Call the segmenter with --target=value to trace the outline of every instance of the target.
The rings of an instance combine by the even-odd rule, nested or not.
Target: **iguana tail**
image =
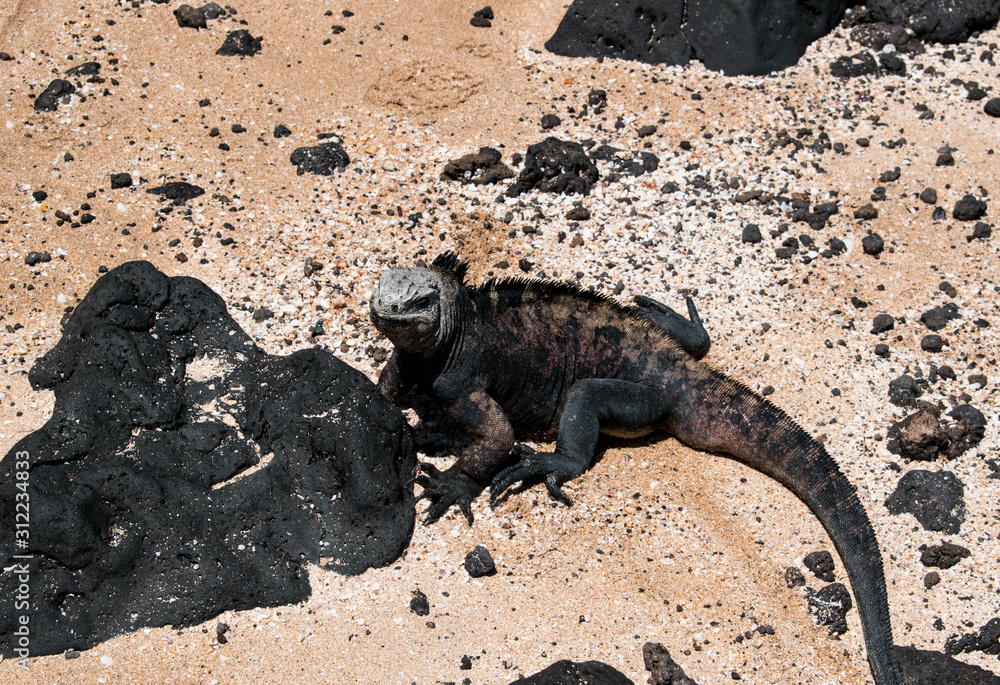
[[[882,562],[873,529],[852,485],[823,447],[781,410],[740,383],[693,361],[678,385],[667,389],[676,391],[678,398],[665,427],[682,441],[696,448],[731,455],[782,483],[810,507],[827,530],[848,573],[858,606],[871,668],[877,685],[903,685],[904,681],[894,650]]]

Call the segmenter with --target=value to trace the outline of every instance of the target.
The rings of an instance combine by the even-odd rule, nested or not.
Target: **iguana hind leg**
[[[646,296],[635,295],[633,299],[636,304],[636,310],[657,326],[665,331],[680,345],[683,350],[696,359],[701,359],[708,352],[710,345],[710,339],[692,299],[687,296],[686,301],[690,319],[686,319],[666,305]]]
[[[491,483],[491,502],[495,502],[503,492],[516,482],[537,476],[544,476],[547,489],[554,498],[569,504],[569,500],[559,486],[563,483],[581,475],[590,464],[601,430],[616,435],[642,435],[656,429],[662,424],[670,409],[670,401],[663,389],[615,379],[586,379],[577,382],[571,390],[559,424],[556,448],[553,453],[542,453],[521,446],[519,462],[498,474]]]

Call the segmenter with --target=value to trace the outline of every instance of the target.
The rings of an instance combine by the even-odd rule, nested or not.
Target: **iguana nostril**
[[[398,311],[399,307],[399,305],[398,304],[394,304],[390,306],[390,311],[392,311],[394,313]]]

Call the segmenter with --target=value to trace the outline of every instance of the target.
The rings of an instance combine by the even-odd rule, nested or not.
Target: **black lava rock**
[[[946,210],[942,207],[937,207],[933,210],[932,217],[932,221],[942,221],[947,219],[947,214]]]
[[[936,472],[921,470],[911,470],[903,475],[894,491],[885,501],[885,505],[890,514],[897,515],[904,513],[912,514],[925,530],[943,532],[949,534],[958,534],[965,519],[964,486],[954,473],[946,471]]]
[[[964,221],[972,221],[980,219],[987,212],[987,203],[971,194],[967,194],[955,204],[952,213],[953,219]]]
[[[540,671],[529,676],[517,679],[510,685],[634,685],[634,683],[619,671],[608,665],[597,661],[575,662],[567,660],[561,660]]]
[[[165,199],[170,200],[176,205],[181,205],[188,201],[204,194],[204,189],[194,184],[180,181],[173,181],[160,186],[148,189],[147,193],[161,196]]]
[[[936,204],[938,198],[937,193],[935,189],[930,187],[926,187],[919,195],[919,199],[926,204],[930,204],[931,205]]]
[[[870,203],[868,203],[853,212],[854,218],[862,220],[871,220],[878,217],[878,210]]]
[[[613,147],[609,145],[601,145],[590,152],[591,159],[596,160],[610,162],[615,172],[624,173],[637,177],[649,172],[655,171],[659,165],[659,158],[654,154],[643,151],[634,152]]]
[[[743,243],[756,244],[761,242],[763,240],[759,226],[756,224],[751,223],[743,226],[741,239]]]
[[[901,26],[910,30],[918,39],[943,43],[957,43],[966,41],[972,32],[990,27],[995,24],[1000,13],[1000,4],[993,0],[967,0],[957,3],[946,0],[867,0],[866,6],[871,19]]]
[[[254,38],[248,30],[240,29],[229,33],[223,44],[216,52],[217,55],[228,56],[244,56],[249,57],[257,54],[261,51],[262,37]]]
[[[955,407],[947,414],[955,423],[946,427],[949,439],[949,443],[945,455],[949,458],[956,458],[968,450],[978,446],[985,435],[986,419],[980,410],[968,404],[962,404]]]
[[[872,232],[862,238],[862,247],[864,253],[873,256],[878,256],[884,249],[884,241],[878,233]]]
[[[68,102],[68,96],[76,91],[75,86],[69,81],[62,79],[54,79],[48,86],[34,101],[33,106],[36,111],[56,111],[60,102],[64,103]]]
[[[481,147],[477,153],[471,153],[446,163],[441,175],[442,180],[454,180],[466,184],[482,185],[496,183],[515,176],[514,170],[502,162],[502,154],[497,150],[490,147]]]
[[[470,21],[471,26],[483,28],[488,28],[492,26],[491,21],[495,18],[491,6],[486,6],[483,8],[476,11]]]
[[[506,193],[509,197],[516,197],[531,190],[569,194],[577,193],[587,195],[594,183],[601,177],[597,167],[586,154],[582,144],[550,137],[542,142],[529,146],[522,171]]]
[[[922,393],[920,386],[913,377],[908,374],[905,374],[889,382],[889,398],[892,403],[898,406],[909,406],[913,405]]]
[[[930,411],[922,410],[910,415],[890,427],[887,432],[887,450],[908,459],[928,461],[935,459],[940,451],[946,449],[950,442],[947,434],[941,426],[937,416]],[[899,390],[899,395],[906,393],[901,400],[892,402],[901,406],[911,405],[916,401],[913,392],[919,393],[919,388],[914,391]],[[894,398],[891,389],[890,399]]]
[[[775,0],[764,5],[758,0],[687,0],[685,8],[686,21],[682,30],[696,58],[702,61],[706,68],[722,72],[727,75],[763,75],[795,65],[812,42],[832,31],[839,23],[849,3],[844,0],[833,0],[810,6],[796,0]]]
[[[492,557],[489,551],[486,547],[480,545],[467,554],[463,566],[472,579],[496,574],[496,568]]]
[[[862,51],[853,55],[839,57],[838,59],[830,64],[830,72],[833,76],[844,79],[877,74],[879,70],[876,60],[870,52]]]
[[[895,319],[890,315],[886,314],[879,314],[874,317],[871,332],[873,334],[879,334],[893,329],[895,325]]]
[[[930,334],[925,336],[921,339],[920,346],[923,351],[934,353],[941,352],[945,343],[941,336],[934,334]]]
[[[275,125],[273,132],[273,138],[278,139],[285,137],[290,136],[292,132],[288,127],[282,124]]]
[[[786,568],[784,576],[786,585],[789,588],[804,586],[806,582],[805,578],[801,571],[796,566],[790,566]]]
[[[42,190],[37,190],[32,192],[32,197],[34,201],[39,203],[43,202],[47,199],[48,195],[46,191]]]
[[[821,550],[808,554],[803,558],[803,562],[808,569],[817,577],[822,580],[829,583],[835,581],[834,568],[834,561],[830,552],[825,550]]]
[[[415,589],[412,593],[412,597],[409,606],[410,606],[410,610],[418,616],[427,616],[430,612],[430,608],[427,596],[420,589]]]
[[[920,319],[929,330],[936,331],[943,329],[949,321],[961,318],[958,307],[955,303],[948,303],[942,306],[937,306],[921,314]]]
[[[885,343],[880,343],[875,346],[874,353],[877,356],[887,359],[890,357],[890,348]]]
[[[881,173],[879,179],[879,183],[888,183],[898,181],[901,175],[901,170],[898,166],[893,169]]]
[[[198,29],[207,28],[207,23],[206,16],[199,10],[185,3],[176,8],[173,13],[180,28],[186,28],[186,27]]]
[[[807,598],[807,606],[809,614],[813,616],[818,625],[827,626],[830,635],[840,635],[848,631],[846,613],[852,608],[853,604],[850,594],[845,586],[840,583],[832,583],[817,591],[809,594]]]
[[[944,569],[950,568],[956,565],[963,559],[971,556],[971,551],[960,545],[942,541],[941,545],[920,545],[921,555],[920,561],[926,567],[932,567]]]
[[[685,0],[665,0],[652,6],[642,0],[622,0],[616,4],[598,0],[573,0],[552,37],[545,44],[546,49],[555,54],[571,57],[604,57],[639,61],[652,64],[685,65],[691,60],[692,50],[681,30]]]
[[[225,611],[298,603],[310,596],[308,564],[328,558],[328,567],[352,575],[394,561],[408,544],[415,518],[411,481],[416,465],[413,441],[404,417],[364,375],[315,346],[284,357],[270,356],[254,344],[229,315],[222,299],[198,279],[169,278],[147,262],[127,262],[100,278],[64,322],[61,341],[34,364],[27,377],[33,388],[51,390],[56,398],[51,418],[39,429],[21,439],[0,463],[0,534],[14,540],[17,462],[27,461],[30,475],[32,534],[26,549],[0,548],[0,570],[26,565],[32,580],[31,649],[34,656],[86,649],[111,637],[145,626],[191,627]],[[18,620],[13,602],[0,603],[0,654],[11,657]],[[19,583],[15,571],[0,572],[0,594],[12,598]],[[226,413],[225,421],[202,408],[210,404]],[[12,559],[15,552],[34,557],[26,562]]]
[[[900,76],[905,76],[906,72],[906,64],[897,54],[891,53],[887,53],[881,52],[878,57],[879,65],[884,72]]]
[[[330,176],[337,170],[342,170],[347,167],[350,162],[349,156],[341,145],[335,142],[328,142],[310,147],[301,147],[294,150],[290,158],[291,163],[297,167],[297,174],[301,175],[307,173]]]
[[[977,222],[974,228],[973,233],[965,237],[968,243],[974,240],[988,240],[992,235],[992,228],[984,222]]]
[[[67,76],[82,77],[87,76],[87,77],[99,75],[101,67],[100,63],[93,61],[88,61],[68,69],[65,73]]]
[[[680,665],[675,662],[662,644],[648,642],[644,644],[642,651],[644,666],[650,674],[649,682],[655,685],[696,685],[695,681],[686,675]]]
[[[133,179],[129,173],[114,173],[110,175],[110,183],[112,189],[118,189],[131,187],[133,184]]]
[[[996,97],[988,100],[984,105],[984,112],[991,117],[1000,117],[1000,97]]]
[[[49,252],[30,251],[25,255],[24,262],[27,266],[34,266],[40,263],[51,262],[51,256]]]
[[[549,130],[558,126],[562,123],[560,118],[555,114],[549,113],[542,116],[541,121],[541,126],[542,130]]]
[[[973,665],[966,664],[940,652],[919,650],[912,647],[894,646],[904,676],[911,685],[939,685],[944,682],[950,685],[1000,685],[1000,678],[989,671]]]

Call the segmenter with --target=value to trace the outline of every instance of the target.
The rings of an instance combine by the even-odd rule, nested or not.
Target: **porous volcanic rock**
[[[514,170],[502,162],[502,154],[497,150],[490,147],[481,147],[477,153],[471,153],[446,163],[441,175],[442,180],[454,180],[466,184],[484,185],[501,181],[515,176]]]
[[[635,685],[632,681],[615,668],[598,661],[575,662],[568,660],[560,660],[540,671],[529,676],[517,679],[510,685]]]
[[[197,185],[181,181],[173,181],[160,186],[148,189],[146,193],[157,195],[172,201],[175,205],[179,205],[204,194],[204,189]]]
[[[254,38],[250,32],[245,29],[229,32],[223,44],[216,52],[217,55],[226,56],[245,56],[249,57],[257,54],[261,51],[262,37]]]
[[[645,669],[650,673],[649,682],[655,685],[697,685],[694,680],[686,675],[680,665],[676,663],[662,644],[648,642],[644,644],[642,651]]]
[[[867,8],[871,19],[908,28],[918,39],[944,43],[956,43],[966,41],[973,31],[985,29],[995,25],[1000,14],[1000,4],[995,0],[964,0],[957,2],[950,0],[867,0]]]
[[[0,549],[0,593],[13,598],[21,565],[28,567],[32,587],[31,655],[86,649],[111,637],[145,626],[191,626],[225,611],[300,602],[311,594],[306,563],[325,560],[328,568],[352,575],[395,560],[408,544],[414,521],[414,499],[408,483],[415,469],[414,445],[406,421],[365,376],[317,347],[276,358],[259,349],[228,314],[224,301],[201,281],[186,277],[169,278],[147,262],[128,262],[101,277],[67,319],[59,343],[35,363],[28,376],[33,388],[51,390],[56,397],[52,417],[39,429],[20,440],[0,463],[0,534],[13,541],[18,483],[29,483],[32,527],[22,549]],[[13,602],[3,602],[0,609],[0,654],[11,657],[17,620]],[[31,560],[14,560],[13,553],[31,556]]]
[[[524,168],[506,194],[511,197],[516,197],[531,190],[569,194],[577,193],[587,195],[595,182],[601,177],[596,166],[588,156],[580,143],[560,140],[554,137],[550,137],[539,143],[529,146],[525,159]]]
[[[290,158],[291,163],[296,166],[298,175],[309,173],[320,175],[331,175],[337,170],[343,170],[350,162],[349,156],[341,145],[335,142],[328,142],[310,147],[301,147],[294,150]]]
[[[808,611],[818,625],[826,626],[831,635],[841,635],[847,631],[846,613],[852,608],[853,602],[847,589],[842,583],[831,583],[818,591],[810,592],[807,598]]]
[[[69,81],[62,79],[53,79],[46,89],[35,99],[33,106],[36,111],[56,111],[61,101],[68,101],[68,96],[76,91],[75,86]]]
[[[896,515],[904,513],[911,513],[925,530],[955,534],[959,533],[962,524],[965,520],[964,485],[954,473],[946,471],[934,472],[923,470],[912,470],[904,474],[900,480],[895,491],[886,499],[885,505],[890,514]]]
[[[575,0],[567,10],[555,32],[545,44],[546,49],[555,54],[571,57],[606,57],[641,61],[652,64],[683,65],[691,61],[692,51],[681,30],[685,0],[660,0],[651,3],[640,0],[623,0],[617,3],[600,0]]]

